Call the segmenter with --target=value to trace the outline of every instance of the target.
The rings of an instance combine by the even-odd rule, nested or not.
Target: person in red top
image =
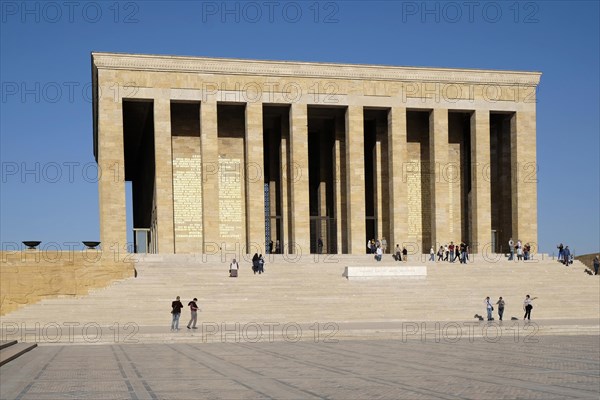
[[[187,329],[197,329],[196,325],[197,323],[197,315],[198,307],[196,303],[197,299],[198,298],[194,298],[192,302],[191,300],[188,304],[190,308],[191,314],[191,318],[187,325]]]

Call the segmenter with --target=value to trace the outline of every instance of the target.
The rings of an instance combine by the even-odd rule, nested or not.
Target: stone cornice
[[[378,81],[410,81],[511,85],[538,86],[541,76],[540,72],[487,70],[475,69],[463,69],[385,66],[373,65],[321,63],[288,61],[271,61],[213,58],[153,55],[107,53],[92,52],[92,64],[99,69],[194,73],[203,73],[233,75],[292,77]]]

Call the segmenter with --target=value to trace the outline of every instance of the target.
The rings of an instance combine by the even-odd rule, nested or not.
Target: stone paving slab
[[[454,342],[436,342],[434,338],[403,340],[347,340],[331,343],[304,341],[299,342],[139,344],[41,346],[0,368],[0,399],[41,399],[314,399],[598,399],[600,395],[600,340],[598,336],[541,336],[534,342],[519,340],[491,342],[482,337],[472,339],[464,338]]]

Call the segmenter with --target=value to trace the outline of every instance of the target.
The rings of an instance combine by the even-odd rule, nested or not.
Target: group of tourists
[[[252,269],[255,275],[256,273],[260,274],[264,273],[265,260],[262,254],[255,253],[252,259]],[[239,270],[239,264],[234,257],[230,263],[229,270],[229,277],[237,278]]]
[[[516,255],[516,261],[527,260],[531,260],[531,244],[527,243],[523,245],[520,239],[515,243],[511,237],[508,242],[509,256],[508,260],[511,261],[515,260],[515,253]]]
[[[463,241],[455,245],[452,240],[450,243],[440,247],[437,252],[437,261],[446,261],[452,263],[458,260],[461,264],[462,263],[466,264],[469,259],[469,248],[467,244]],[[435,254],[433,246],[430,250],[430,261],[434,261]]]
[[[172,310],[171,312],[172,316],[171,331],[179,331],[179,321],[182,310],[184,306],[180,300],[180,296],[176,296],[176,300],[172,301]],[[199,310],[197,303],[196,303],[199,299],[195,298],[189,302],[188,305],[190,308],[191,318],[187,325],[187,329],[197,329],[196,325],[197,323],[197,313]]]
[[[381,250],[381,254],[385,254],[387,251],[387,241],[384,236],[381,240],[378,239],[374,239],[368,240],[366,245],[367,249],[367,254],[377,254],[377,250],[379,249]]]
[[[566,266],[568,266],[574,262],[574,254],[572,254],[569,248],[569,246],[565,246],[561,243],[557,246],[558,252],[558,256],[557,258],[558,262],[563,264]]]
[[[274,243],[273,240],[270,240],[268,246],[268,254],[280,254],[281,252],[280,240],[276,240]]]
[[[264,273],[264,268],[265,262],[264,258],[262,254],[255,253],[252,259],[252,269],[255,275],[256,273],[260,274]]]
[[[469,248],[465,241],[455,245],[452,241],[450,243],[440,247],[436,253],[433,246],[431,247],[429,255],[430,255],[429,261],[435,262],[435,257],[437,253],[437,261],[443,261],[454,262],[458,260],[461,263],[465,263],[470,259],[468,254]],[[383,256],[386,252],[387,248],[387,242],[384,237],[381,241],[373,239],[367,241],[367,254],[374,254],[377,261],[381,261]],[[396,244],[393,254],[394,260],[407,262],[408,258],[408,251],[406,247],[402,247],[398,244]]]
[[[396,244],[394,256],[394,260],[407,262],[408,260],[408,252],[406,248],[407,247],[402,247],[402,250],[399,245],[400,244]]]
[[[533,307],[532,303],[537,297],[531,298],[529,294],[527,294],[524,300],[523,305],[523,309],[525,313],[523,319],[531,320],[531,311]],[[493,320],[493,315],[494,307],[491,300],[489,296],[483,301],[486,307],[487,315],[487,320],[489,321]],[[503,315],[506,303],[502,297],[499,297],[498,301],[494,304],[498,307],[497,311],[500,322],[503,320]]]
[[[383,255],[387,253],[387,241],[384,236],[381,240],[376,239],[372,239],[367,241],[367,254],[374,254],[375,261],[382,261]],[[394,261],[402,261],[406,262],[408,259],[408,251],[405,246],[401,248],[399,244],[396,244],[393,254]]]

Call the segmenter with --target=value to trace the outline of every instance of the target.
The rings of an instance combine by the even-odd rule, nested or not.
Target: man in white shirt
[[[493,311],[493,307],[490,301],[490,296],[486,297],[485,301],[487,312],[487,320],[489,321],[493,320],[492,311]]]
[[[234,258],[230,264],[229,273],[230,273],[230,277],[237,277],[238,275],[239,264],[238,263],[235,258]]]
[[[383,251],[381,247],[377,247],[376,252],[376,257],[375,257],[377,261],[381,261],[383,253]]]
[[[537,298],[538,297],[531,298],[530,295],[526,295],[526,297],[524,301],[523,306],[525,313],[523,320],[524,319],[530,320],[530,316],[532,308],[533,308],[532,303],[533,300]]]

